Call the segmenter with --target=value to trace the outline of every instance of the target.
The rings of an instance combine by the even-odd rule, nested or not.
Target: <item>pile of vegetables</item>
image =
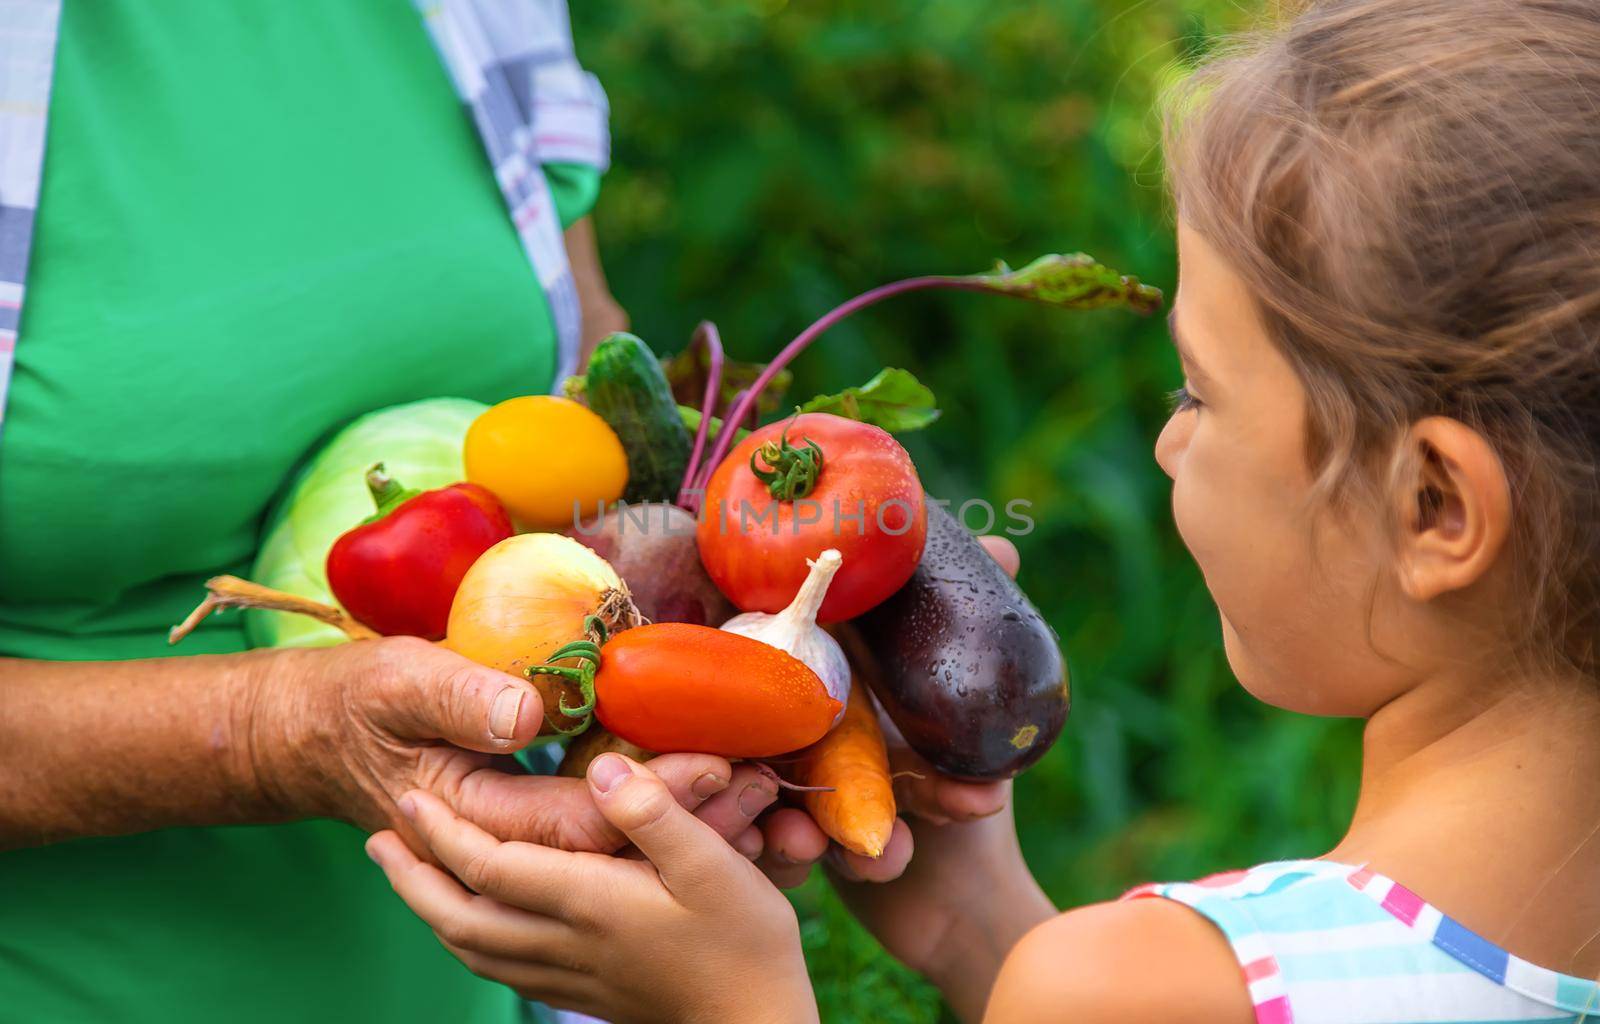
[[[564,772],[604,749],[700,752],[768,761],[781,769],[826,832],[851,851],[878,856],[896,816],[879,705],[915,750],[938,770],[971,780],[1009,778],[1041,757],[1063,728],[1071,697],[1057,634],[967,530],[925,494],[913,461],[893,434],[926,427],[939,416],[932,394],[906,370],[887,368],[863,386],[812,399],[771,421],[792,360],[840,318],[890,296],[932,287],[991,292],[1077,309],[1113,306],[1149,313],[1160,294],[1077,253],[975,276],[913,278],[865,293],[814,322],[762,367],[728,362],[714,325],[703,322],[685,352],[664,362],[633,334],[614,334],[600,343],[584,376],[567,382],[565,397],[523,396],[488,407],[451,398],[371,413],[338,435],[295,482],[271,527],[250,581],[218,576],[196,612],[172,631],[174,643],[217,607],[249,608],[252,639],[267,645],[313,645],[384,635],[424,636],[480,663],[531,679],[544,697],[547,736],[570,739]]]

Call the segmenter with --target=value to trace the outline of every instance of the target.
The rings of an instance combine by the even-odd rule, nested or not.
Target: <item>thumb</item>
[[[652,862],[666,887],[681,900],[726,892],[725,876],[731,864],[748,865],[741,856],[708,826],[679,804],[658,777],[649,769],[619,754],[607,753],[590,764],[587,775],[590,789],[602,815],[621,832]]]
[[[530,682],[483,666],[421,640],[397,644],[387,640],[379,642],[390,648],[380,658],[379,711],[374,715],[399,737],[415,740],[442,740],[465,749],[490,753],[508,753],[525,747],[539,733],[545,712],[538,691]]]
[[[1008,575],[1015,579],[1020,568],[1020,556],[1014,544],[1008,538],[997,535],[985,535],[978,538],[979,542]]]

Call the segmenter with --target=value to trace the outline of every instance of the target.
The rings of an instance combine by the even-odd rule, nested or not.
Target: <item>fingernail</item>
[[[408,819],[414,818],[416,814],[416,803],[414,799],[409,793],[400,798],[397,804],[399,811]]]
[[[703,801],[725,789],[729,783],[729,779],[713,772],[708,772],[703,774],[692,784],[691,789],[692,794]]]
[[[376,851],[373,844],[369,842],[365,846],[365,851],[368,857],[378,866],[382,867],[382,861],[379,855]]]
[[[588,774],[592,784],[602,793],[610,792],[631,774],[631,768],[625,759],[615,754],[605,754],[595,760],[590,766]]]
[[[507,686],[497,696],[491,710],[490,732],[493,738],[501,740],[509,740],[515,738],[518,720],[525,693],[522,689],[514,686]]]
[[[744,817],[752,818],[771,803],[776,794],[772,790],[760,783],[750,783],[741,792],[738,799],[739,810]],[[751,798],[752,792],[758,795]],[[747,798],[752,802],[747,804]]]

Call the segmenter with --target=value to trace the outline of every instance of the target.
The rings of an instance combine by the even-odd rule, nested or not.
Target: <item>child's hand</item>
[[[367,847],[403,900],[432,927],[442,943],[478,975],[507,984],[522,995],[624,1024],[631,1021],[810,1022],[817,1020],[792,907],[752,864],[678,802],[652,771],[618,754],[605,754],[588,768],[590,791],[600,811],[649,861],[567,852],[521,842],[500,842],[424,791],[409,792],[399,807],[446,871],[418,859],[392,830],[373,835]]]
[[[1031,928],[1052,916],[1056,911],[1030,874],[1017,841],[1010,799],[1011,783],[994,783],[1001,803],[1000,812],[976,819],[939,812],[942,804],[925,808],[931,813],[908,818],[917,851],[899,878],[886,884],[862,879],[854,869],[855,857],[830,855],[828,863],[834,887],[852,912],[892,955],[934,981],[963,1020],[976,1020],[1007,952]]]
[[[873,860],[830,845],[808,816],[790,808],[771,813],[764,823],[765,851],[760,863],[779,884],[798,884],[824,850],[835,887],[852,911],[893,956],[934,980],[964,1019],[976,1019],[1006,953],[1030,928],[1054,914],[1054,909],[1029,873],[1018,846],[1011,806],[1011,782],[973,783],[946,778],[910,749],[891,721],[879,714],[895,775],[895,797],[901,816],[881,858]],[[979,538],[1010,575],[1016,575],[1019,560],[1015,548],[1001,537]]]

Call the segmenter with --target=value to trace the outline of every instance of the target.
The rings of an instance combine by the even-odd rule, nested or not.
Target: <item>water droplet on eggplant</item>
[[[920,566],[902,589],[860,620],[862,631],[880,666],[874,692],[912,747],[945,773],[970,779],[1010,778],[1038,759],[1058,737],[1069,709],[1066,669],[1055,632],[981,545],[946,510],[928,502],[928,538]]]

